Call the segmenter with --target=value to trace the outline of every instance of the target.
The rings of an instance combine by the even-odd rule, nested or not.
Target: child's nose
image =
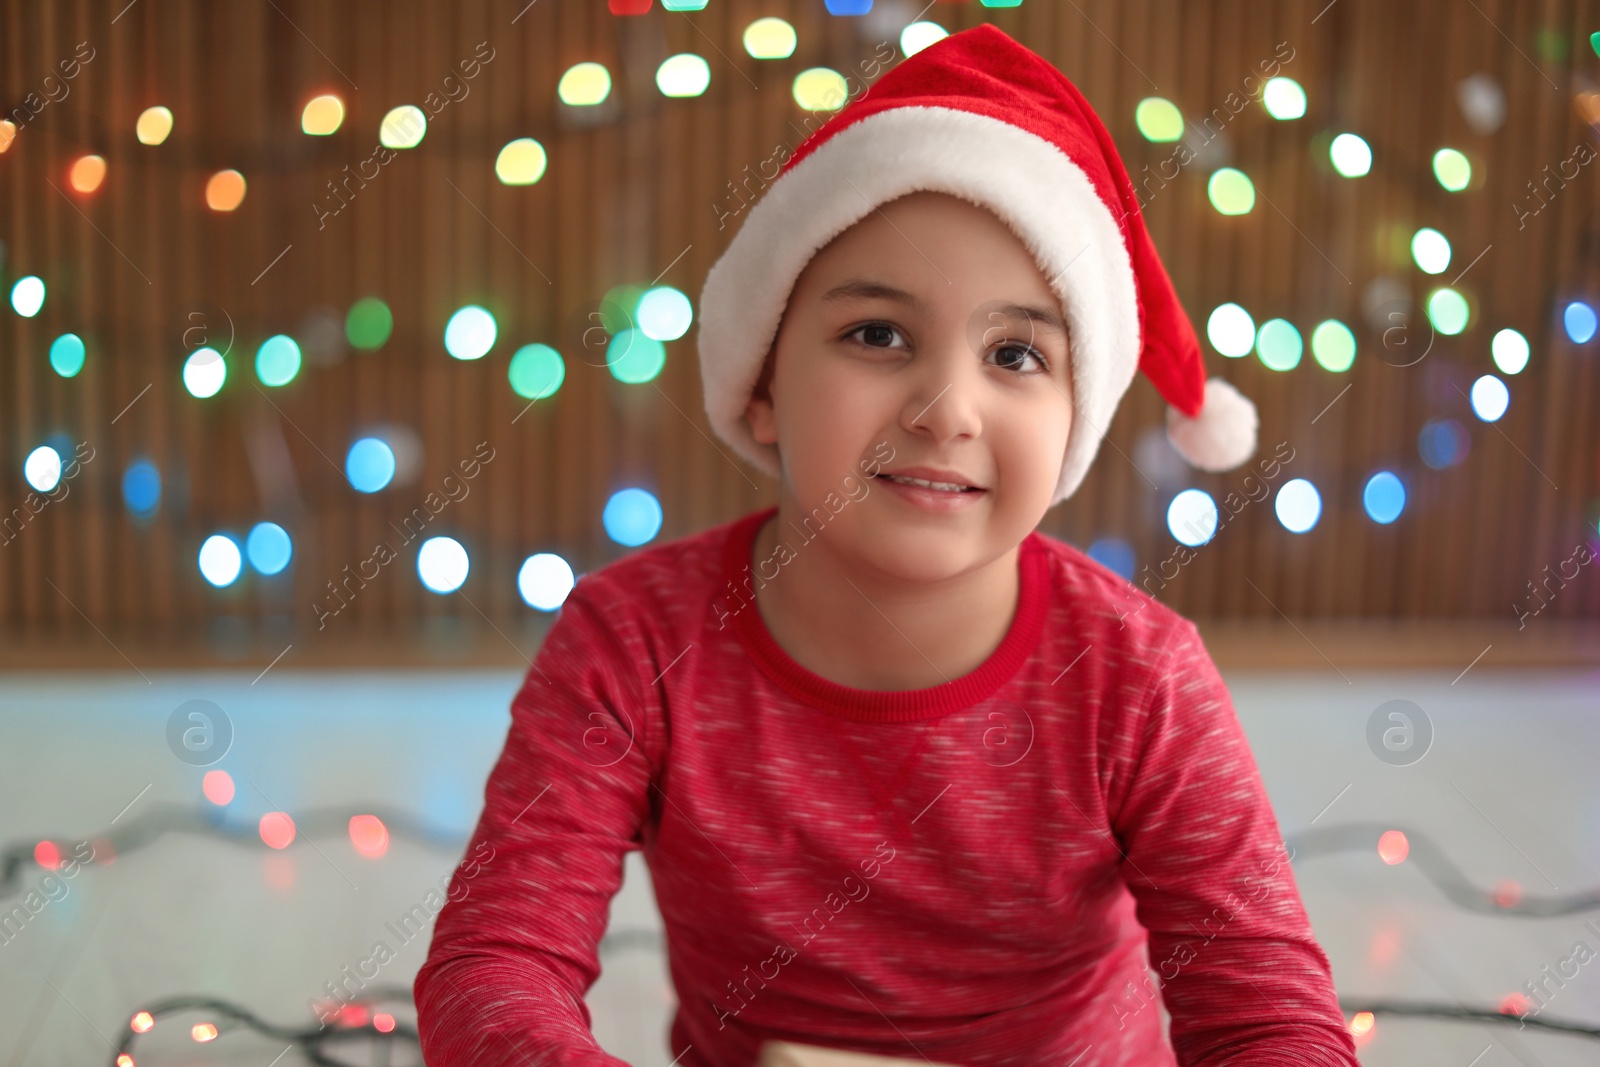
[[[906,399],[903,418],[908,429],[926,433],[941,441],[963,436],[977,436],[981,428],[980,393],[986,386],[979,361],[959,332],[952,331],[937,345],[925,349],[912,375],[913,385]]]

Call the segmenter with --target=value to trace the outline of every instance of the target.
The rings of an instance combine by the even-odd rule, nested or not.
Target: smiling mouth
[[[895,482],[900,484],[943,492],[956,493],[965,493],[984,492],[981,488],[953,483],[932,481],[899,475],[881,473],[873,477]]]

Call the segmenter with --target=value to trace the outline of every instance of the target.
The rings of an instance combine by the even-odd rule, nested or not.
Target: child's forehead
[[[986,288],[998,290],[992,296],[1026,296],[1032,301],[1056,302],[1056,295],[1037,256],[1011,225],[991,207],[954,195],[931,190],[912,192],[869,210],[821,247],[805,266],[801,277],[814,283],[826,281],[825,293],[841,287],[849,297],[884,296],[873,288],[899,284],[891,279],[920,279],[923,285],[898,287],[941,289],[950,297]]]

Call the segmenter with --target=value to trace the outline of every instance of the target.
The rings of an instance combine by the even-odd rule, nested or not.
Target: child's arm
[[[1143,701],[1143,738],[1131,769],[1115,777],[1107,808],[1125,856],[1121,871],[1137,902],[1138,919],[1149,932],[1150,959],[1171,1017],[1171,1040],[1184,1066],[1284,1064],[1357,1067],[1353,1044],[1336,1001],[1328,959],[1314,940],[1269,801],[1228,692],[1192,623],[1184,619],[1170,639]],[[1127,996],[1129,1012],[1138,1010],[1139,1000]]]
[[[584,995],[600,973],[597,954],[611,899],[620,887],[624,854],[640,844],[640,829],[648,814],[656,752],[647,753],[642,686],[635,666],[644,652],[619,639],[590,598],[594,586],[582,581],[569,596],[512,705],[510,730],[502,754],[487,781],[483,813],[436,922],[429,954],[414,983],[422,1054],[430,1067],[484,1067],[533,1064],[626,1067],[624,1062],[603,1052],[592,1036]]]

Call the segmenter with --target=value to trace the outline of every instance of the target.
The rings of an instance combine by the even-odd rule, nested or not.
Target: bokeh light
[[[147,519],[153,516],[159,508],[161,492],[161,480],[159,471],[149,459],[140,458],[129,464],[124,473],[121,482],[121,490],[125,506],[136,519]]]
[[[560,608],[575,585],[574,573],[569,563],[559,555],[552,553],[537,553],[526,558],[518,572],[518,589],[525,603],[537,610],[551,612]]]
[[[516,186],[536,184],[546,172],[548,161],[547,153],[540,142],[530,136],[510,141],[502,148],[497,157],[495,167],[496,175],[503,184]]]
[[[436,536],[426,540],[419,549],[417,566],[420,580],[427,589],[441,595],[454,592],[464,584],[470,568],[470,560],[464,547],[456,539],[446,536]]]
[[[596,62],[581,62],[567,69],[558,82],[557,93],[562,103],[575,107],[594,106],[600,104],[609,96],[612,85],[611,77],[606,67]]]
[[[599,321],[608,333],[615,334],[623,330],[637,326],[637,308],[645,290],[630,284],[623,284],[610,288],[602,298],[598,309]]]
[[[42,308],[46,293],[46,285],[40,277],[30,275],[21,278],[13,285],[10,295],[10,302],[15,312],[21,316],[30,318],[36,316]]]
[[[1501,372],[1510,375],[1518,374],[1527,366],[1530,356],[1530,347],[1525,337],[1517,330],[1506,328],[1497,332],[1491,342],[1491,352],[1494,363]]]
[[[663,0],[663,7],[668,11],[697,11],[705,9],[708,0]]]
[[[1207,321],[1207,336],[1214,349],[1224,356],[1235,358],[1247,356],[1255,346],[1256,330],[1253,319],[1245,309],[1236,303],[1225,303],[1214,309]]]
[[[1269,79],[1263,88],[1262,101],[1269,114],[1274,118],[1280,120],[1291,120],[1303,117],[1306,112],[1307,100],[1304,90],[1296,80],[1286,77],[1280,76]]]
[[[252,528],[246,539],[246,555],[253,569],[264,575],[277,575],[288,566],[293,554],[292,541],[287,531],[276,523],[262,521]]]
[[[272,387],[287,385],[298,374],[302,360],[301,351],[297,343],[287,335],[279,334],[271,337],[262,343],[256,355],[256,372],[262,384]]]
[[[1573,301],[1566,306],[1563,313],[1563,326],[1572,343],[1581,344],[1586,343],[1595,336],[1597,324],[1596,312],[1590,304],[1580,301]]]
[[[348,311],[345,324],[346,337],[352,347],[364,350],[374,350],[386,343],[392,331],[393,321],[392,313],[384,301],[376,297],[368,296],[357,300]]]
[[[86,347],[81,337],[72,333],[66,333],[55,339],[49,350],[49,361],[53,370],[63,378],[74,378],[83,368],[86,357]]]
[[[707,89],[712,75],[705,59],[692,53],[681,53],[668,58],[658,67],[655,78],[658,89],[663,95],[672,98],[688,98],[701,96]]]
[[[1454,419],[1432,419],[1424,425],[1418,435],[1418,452],[1424,463],[1431,468],[1441,470],[1459,464],[1466,456],[1470,447],[1470,438],[1463,426]]]
[[[227,369],[224,357],[212,347],[202,347],[193,352],[185,361],[182,372],[183,381],[187,390],[196,398],[208,398],[220,391],[226,379]]]
[[[1089,546],[1086,554],[1092,559],[1116,573],[1124,579],[1131,581],[1135,570],[1135,553],[1131,543],[1121,538],[1110,537],[1097,540]]]
[[[347,455],[345,466],[346,475],[353,488],[364,493],[376,493],[389,485],[395,475],[396,467],[395,455],[388,443],[377,437],[363,437],[353,443]]]
[[[618,491],[610,497],[603,510],[602,521],[608,536],[618,544],[634,548],[655,538],[662,525],[663,515],[660,503],[653,494],[641,488],[627,488]]]
[[[688,330],[693,320],[693,312],[690,300],[684,293],[670,286],[660,286],[648,290],[641,296],[635,313],[639,329],[647,336],[659,341],[671,341],[682,337]]]
[[[900,37],[900,47],[903,54],[908,58],[949,35],[947,30],[939,24],[929,21],[916,21],[907,25],[902,31]]]
[[[481,306],[467,305],[457,310],[448,321],[444,335],[444,344],[450,355],[461,360],[473,360],[481,358],[493,347],[497,334],[497,326],[493,315]]]
[[[1136,107],[1135,122],[1139,131],[1147,140],[1158,143],[1176,142],[1182,138],[1184,131],[1184,122],[1181,112],[1172,101],[1161,97],[1148,97],[1141,100]]]
[[[51,445],[41,445],[32,450],[24,460],[23,471],[26,482],[37,492],[47,493],[55,489],[61,479],[63,463],[60,453]]]
[[[845,78],[834,69],[823,67],[813,67],[801,72],[793,81],[792,94],[797,105],[808,111],[834,111],[842,107],[847,100],[848,88]]]
[[[1383,862],[1390,865],[1395,865],[1402,862],[1407,858],[1409,851],[1409,843],[1405,834],[1397,830],[1390,830],[1384,832],[1380,837],[1378,845],[1378,853]]]
[[[1326,370],[1337,373],[1349,370],[1353,363],[1357,349],[1355,336],[1347,326],[1337,320],[1329,319],[1321,323],[1313,330],[1311,343],[1314,359]]]
[[[1214,208],[1221,214],[1232,216],[1246,214],[1252,210],[1255,202],[1255,189],[1248,176],[1236,168],[1222,167],[1212,173],[1207,186],[1208,196]]]
[[[1286,320],[1278,318],[1263,323],[1256,336],[1256,351],[1262,363],[1269,368],[1278,371],[1287,371],[1296,367],[1301,360],[1304,345],[1300,332]]]
[[[1219,515],[1214,499],[1205,491],[1198,489],[1186,489],[1176,495],[1169,505],[1166,518],[1169,531],[1175,539],[1186,546],[1195,547],[1207,543],[1216,533]]]
[[[380,818],[370,814],[360,814],[350,817],[348,831],[351,842],[356,851],[365,858],[373,859],[380,858],[387,853],[390,839],[389,831]]]
[[[262,841],[273,849],[285,849],[294,841],[296,830],[292,818],[284,812],[268,812],[260,818],[258,828]]]
[[[1329,147],[1330,160],[1336,171],[1341,175],[1348,178],[1360,177],[1369,173],[1372,163],[1372,153],[1369,145],[1363,138],[1352,133],[1342,133],[1333,139]]]
[[[1480,420],[1493,423],[1503,417],[1509,405],[1509,391],[1505,383],[1493,375],[1486,374],[1478,378],[1473,384],[1470,391],[1470,402],[1474,412]]]
[[[1449,242],[1438,230],[1425,227],[1416,231],[1411,242],[1411,249],[1414,261],[1421,270],[1429,274],[1440,274],[1448,267],[1451,257],[1451,247]]]
[[[205,189],[205,199],[208,207],[217,212],[230,212],[238,208],[244,198],[246,191],[246,182],[244,177],[238,170],[226,169],[214,173],[208,180]]]
[[[15,139],[17,131],[16,125],[9,120],[0,120],[0,154],[8,151]]]
[[[425,113],[414,105],[406,104],[390,109],[380,122],[379,139],[381,145],[391,149],[402,150],[416,147],[426,135],[427,121]]]
[[[760,60],[772,60],[788,58],[795,50],[797,43],[797,35],[792,25],[778,17],[767,17],[758,19],[748,25],[743,33],[743,44],[750,57]]]
[[[87,154],[76,159],[68,173],[68,182],[75,192],[86,194],[94,192],[103,184],[107,171],[105,158],[95,154]]]
[[[825,0],[825,7],[830,15],[841,16],[857,16],[869,13],[873,5],[873,0]]]
[[[1467,188],[1471,181],[1472,170],[1470,162],[1464,154],[1454,148],[1441,148],[1435,153],[1432,163],[1434,175],[1441,186],[1448,191],[1458,192]]]
[[[618,332],[610,341],[607,348],[607,363],[610,373],[619,381],[632,384],[647,382],[655,378],[663,368],[666,354],[662,342],[650,337],[641,330],[629,328]]]
[[[323,94],[312,98],[304,107],[302,113],[302,130],[306,135],[321,136],[330,135],[337,131],[342,123],[345,113],[343,102],[338,96],[331,94]]]
[[[1465,297],[1454,289],[1442,288],[1431,293],[1427,302],[1427,314],[1434,328],[1440,333],[1453,336],[1462,333],[1469,323],[1470,309]]]
[[[1274,506],[1277,517],[1284,528],[1294,533],[1304,533],[1314,528],[1320,518],[1321,508],[1321,495],[1311,482],[1303,478],[1295,478],[1285,483],[1277,492]]]
[[[1395,473],[1385,470],[1376,473],[1368,479],[1363,491],[1363,505],[1369,517],[1379,524],[1392,524],[1402,513],[1406,500],[1406,492],[1403,484]]]
[[[198,554],[198,567],[203,578],[215,587],[225,587],[233,583],[240,575],[242,568],[242,556],[238,543],[231,536],[219,533],[209,536],[203,543]]]
[[[174,123],[173,114],[167,107],[158,105],[147,108],[140,114],[136,122],[136,136],[140,143],[151,146],[163,144],[170,134]]]
[[[564,362],[559,353],[548,345],[535,343],[522,346],[514,354],[509,364],[508,375],[511,387],[517,395],[530,400],[541,399],[556,394],[564,380]]]
[[[231,776],[227,771],[216,769],[205,772],[202,781],[202,793],[209,802],[218,806],[224,806],[231,802],[235,795],[235,784]]]

